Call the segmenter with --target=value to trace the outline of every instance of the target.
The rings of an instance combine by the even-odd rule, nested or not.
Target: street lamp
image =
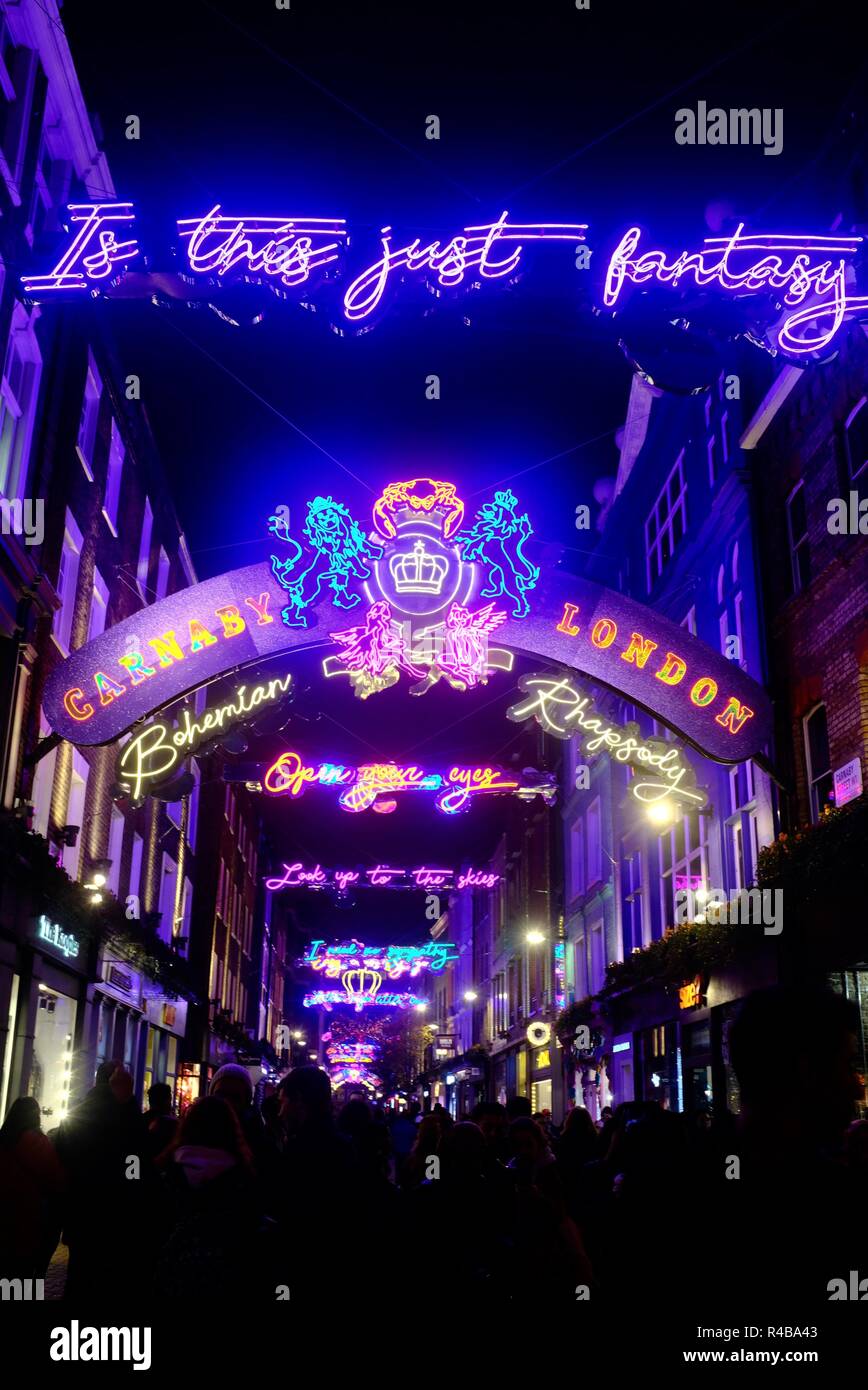
[[[470,1003],[475,1002],[478,998],[478,993],[474,990],[469,990],[464,993],[464,1001]]]
[[[662,827],[671,824],[676,818],[676,809],[674,803],[667,798],[648,804],[646,808],[646,814],[649,820],[654,824]]]
[[[526,940],[528,944],[533,945],[542,944],[545,940],[545,934],[536,929],[530,930],[526,933]]]

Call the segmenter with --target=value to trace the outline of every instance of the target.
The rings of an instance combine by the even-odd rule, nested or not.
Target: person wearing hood
[[[274,1186],[278,1178],[279,1149],[254,1102],[254,1086],[248,1069],[238,1063],[226,1063],[217,1070],[211,1080],[208,1095],[220,1097],[229,1104],[237,1116],[243,1138],[252,1156],[253,1163],[267,1206],[273,1205]]]
[[[210,1095],[192,1103],[182,1119],[175,1139],[160,1159],[171,1213],[168,1232],[156,1262],[155,1291],[160,1298],[183,1300],[209,1300],[224,1297],[229,1288],[244,1288],[251,1293],[273,1291],[269,1250],[269,1224],[264,1215],[252,1155],[243,1135],[235,1109],[220,1095]]]

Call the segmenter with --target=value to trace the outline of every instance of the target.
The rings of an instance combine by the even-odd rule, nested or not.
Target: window
[[[68,798],[65,825],[80,827],[74,848],[64,847],[63,852],[62,865],[71,879],[78,877],[84,828],[84,814],[89,770],[89,765],[81,753],[74,749],[72,756],[72,771]]]
[[[105,630],[109,593],[108,588],[99,571],[95,567],[94,574],[91,607],[87,640],[90,641],[101,634]]]
[[[128,888],[128,894],[141,897],[141,881],[143,854],[143,838],[139,833],[134,833],[133,838],[130,873]]]
[[[0,387],[0,494],[9,499],[21,497],[26,491],[30,446],[36,410],[42,361],[34,329],[34,319],[28,316],[22,305],[16,304],[13,310],[5,362]]]
[[[845,447],[849,480],[854,482],[862,473],[868,462],[868,398],[863,396],[847,418],[844,428]]]
[[[118,535],[117,525],[122,476],[125,457],[125,449],[117,421],[112,419],[111,438],[107,468],[103,513],[114,536]]]
[[[679,456],[655,505],[645,524],[647,582],[649,593],[671,558],[678,543],[685,533],[687,526],[686,501],[686,489],[683,472],[684,450]]]
[[[195,852],[201,777],[201,770],[194,758],[191,763],[191,770],[195,780],[195,785],[190,795],[187,829],[187,841],[191,850]]]
[[[726,832],[728,836],[733,885],[737,889],[749,888],[753,882],[757,866],[758,844],[755,791],[752,763],[745,763],[729,769],[729,815],[726,822]]]
[[[589,888],[602,879],[601,811],[600,799],[596,798],[589,808],[587,815],[587,883]]]
[[[604,927],[601,919],[591,925],[590,934],[591,967],[590,986],[590,994],[596,994],[601,990],[605,982],[606,965],[604,939]]]
[[[166,597],[168,589],[170,570],[170,561],[165,549],[161,546],[159,550],[157,581],[156,584],[156,600],[158,601]]]
[[[172,941],[175,906],[175,898],[177,875],[177,862],[169,855],[163,852],[159,900],[159,910],[161,917],[159,928],[159,937],[168,943]]]
[[[94,476],[93,464],[100,405],[103,390],[101,378],[90,351],[88,357],[88,364],[76,450],[85,473],[89,481],[93,481]]]
[[[661,931],[676,924],[676,892],[708,886],[707,853],[708,826],[706,817],[701,816],[696,810],[691,810],[677,821],[673,827],[664,831],[659,839]]]
[[[44,838],[48,838],[48,833],[57,754],[56,747],[37,763],[31,793],[31,801],[34,807],[33,822],[33,831]],[[40,727],[40,739],[49,736],[50,729],[42,717]]]
[[[833,775],[831,769],[827,718],[825,705],[819,703],[804,720],[804,732],[811,818],[818,821],[824,809],[830,804],[829,798],[833,788]]]
[[[691,635],[697,636],[696,610],[694,605],[689,610],[682,621],[680,625],[686,629]]]
[[[152,508],[149,500],[146,496],[145,500],[137,566],[137,581],[140,592],[144,600],[148,603],[148,584],[150,569],[150,552],[154,518]]]
[[[642,851],[637,849],[629,852],[623,844],[620,857],[621,875],[623,950],[625,958],[636,948],[641,948],[645,943],[643,934],[642,885]]]
[[[107,856],[111,861],[111,866],[108,878],[108,885],[112,893],[117,897],[119,892],[121,864],[125,823],[125,819],[122,812],[116,807],[112,807],[108,844]]]
[[[589,992],[588,981],[588,968],[586,942],[584,931],[576,938],[575,949],[575,981],[576,999],[580,1001],[588,996]]]
[[[799,594],[810,583],[810,561],[808,540],[806,503],[803,481],[799,483],[786,501],[788,534],[791,556],[791,569],[793,593]]]
[[[57,592],[61,605],[54,619],[54,638],[64,655],[69,654],[72,639],[75,604],[78,585],[82,535],[70,511],[67,508],[63,543],[58,571]]]

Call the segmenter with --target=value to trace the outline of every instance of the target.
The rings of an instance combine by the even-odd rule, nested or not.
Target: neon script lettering
[[[852,264],[862,238],[765,233],[748,236],[741,222],[730,236],[705,238],[702,251],[684,252],[670,258],[661,250],[638,251],[642,230],[635,225],[625,233],[609,261],[604,288],[605,307],[615,306],[627,281],[640,286],[652,281],[677,287],[682,279],[691,278],[698,287],[713,285],[732,294],[782,293],[785,313],[777,334],[779,347],[798,356],[827,347],[847,315],[868,310],[868,297],[848,294],[848,282],[853,276]]]
[[[315,890],[335,888],[341,894],[354,887],[383,887],[410,890],[415,890],[492,888],[500,881],[501,874],[470,866],[457,870],[422,865],[415,868],[394,868],[381,864],[370,869],[325,869],[319,864],[307,867],[300,861],[293,864],[283,864],[283,875],[265,878],[265,886],[272,891],[298,887]]]

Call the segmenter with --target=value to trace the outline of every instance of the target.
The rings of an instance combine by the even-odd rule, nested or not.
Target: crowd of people
[[[134,1097],[132,1077],[119,1063],[104,1062],[88,1095],[55,1132],[42,1133],[38,1103],[28,1096],[13,1101],[0,1133],[0,1277],[42,1278],[60,1241],[69,1248],[65,1300],[90,1309],[120,1292],[161,1300],[269,1299],[320,1300],[327,1288],[396,1299],[425,1285],[518,1300],[541,1289],[571,1301],[690,1296],[700,1287],[708,1299],[824,1300],[829,1281],[867,1268],[868,1120],[858,1117],[865,1086],[854,1065],[860,1021],[851,1004],[832,993],[776,988],[749,996],[728,1040],[741,1094],[740,1113],[673,1114],[655,1102],[625,1101],[597,1122],[579,1105],[556,1127],[547,1114],[533,1116],[526,1098],[482,1102],[458,1120],[439,1105],[422,1114],[415,1104],[396,1114],[351,1093],[337,1106],[327,1073],[312,1064],[295,1069],[257,1106],[248,1069],[231,1063],[216,1072],[207,1093],[176,1117],[168,1085],[152,1085],[145,1114]]]

